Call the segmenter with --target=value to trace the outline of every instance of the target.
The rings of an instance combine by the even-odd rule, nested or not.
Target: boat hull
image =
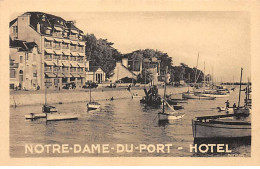
[[[158,113],[158,116],[159,120],[166,120],[167,121],[176,120],[180,119],[184,117],[184,114],[177,115],[162,113]]]
[[[101,105],[99,104],[93,104],[89,103],[88,105],[87,103],[87,109],[90,110],[94,110],[99,109]]]
[[[194,121],[193,119],[192,123],[193,137],[197,139],[210,138],[232,138],[247,137],[251,137],[251,123],[241,123],[243,122],[233,123],[226,122],[220,123],[216,123],[206,122]]]
[[[200,94],[200,96],[207,97],[211,97],[220,98],[227,97],[230,95],[226,94],[221,94],[223,95],[219,94],[221,95],[213,94]]]
[[[73,114],[53,113],[47,113],[46,120],[49,121],[54,121],[69,120],[76,120],[78,119],[78,115]]]
[[[205,96],[198,96],[191,94],[182,94],[182,97],[185,99],[192,99],[207,100],[215,100],[216,98],[217,97]]]
[[[46,118],[46,113],[31,113],[27,115],[25,115],[26,120],[27,119],[33,119]]]

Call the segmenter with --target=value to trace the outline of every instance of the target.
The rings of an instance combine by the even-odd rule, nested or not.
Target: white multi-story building
[[[60,17],[45,13],[37,12],[26,12],[12,21],[11,21],[9,26],[10,30],[10,38],[13,40],[20,40],[30,42],[34,42],[38,45],[39,57],[41,57],[41,64],[38,72],[40,80],[38,85],[42,88],[45,86],[56,87],[61,87],[65,84],[69,82],[74,82],[79,88],[85,83],[86,79],[86,73],[89,69],[89,63],[85,54],[85,47],[86,43],[83,39],[83,31],[77,28],[72,21],[67,21]]]

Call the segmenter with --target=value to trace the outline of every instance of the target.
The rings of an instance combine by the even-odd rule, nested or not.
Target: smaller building
[[[106,79],[106,75],[102,68],[99,66],[91,66],[90,65],[89,70],[90,71],[86,72],[86,81],[92,82],[99,83],[99,84],[104,82]]]
[[[40,78],[42,73],[41,66],[42,63],[37,44],[34,42],[29,42],[18,40],[14,40],[13,42],[10,38],[10,50],[9,59],[10,63],[9,67],[10,73],[10,89],[16,89],[35,90],[41,88],[41,81],[42,79]]]
[[[116,67],[114,69],[113,75],[111,76],[109,80],[114,83],[115,82],[122,79],[126,77],[131,78],[137,80],[137,75],[131,71],[125,66],[127,65],[123,65],[124,62],[124,64],[128,63],[124,60],[123,59],[123,63],[119,61],[119,62],[116,63]]]

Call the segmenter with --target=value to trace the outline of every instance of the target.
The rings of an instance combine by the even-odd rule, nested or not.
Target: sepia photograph
[[[6,123],[8,143],[7,147],[10,160],[21,159],[37,159],[59,157],[66,161],[66,158],[97,157],[101,160],[105,157],[121,157],[125,158],[136,157],[167,157],[195,159],[226,158],[238,159],[256,157],[251,153],[256,150],[252,140],[257,138],[257,134],[253,134],[254,128],[251,122],[257,122],[256,110],[252,95],[256,96],[254,78],[258,74],[252,70],[253,43],[252,13],[248,10],[172,10],[136,7],[136,10],[94,10],[81,10],[72,10],[48,8],[33,7],[33,3],[28,7],[22,7],[18,10],[11,10],[7,16],[1,15],[2,28],[9,34],[4,36],[6,43],[1,45],[6,51],[5,60],[6,92],[5,102],[9,112]],[[148,1],[142,1],[140,5],[149,4]],[[128,0],[124,4],[134,5]],[[96,6],[100,5],[103,1],[97,1]],[[17,1],[17,6],[22,4]]]

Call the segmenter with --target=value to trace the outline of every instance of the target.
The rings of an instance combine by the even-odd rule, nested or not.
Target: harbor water
[[[185,113],[185,117],[170,124],[166,123],[158,123],[157,113],[162,110],[159,108],[150,108],[140,103],[140,98],[130,99],[116,99],[112,101],[98,101],[101,105],[101,110],[87,111],[85,102],[62,104],[55,105],[60,113],[74,113],[80,115],[78,120],[64,121],[52,121],[48,122],[44,119],[33,120],[25,120],[24,116],[32,112],[37,113],[41,112],[42,105],[14,107],[10,107],[10,157],[41,157],[46,156],[50,157],[59,156],[99,156],[116,157],[120,156],[129,157],[147,156],[174,157],[209,156],[209,157],[224,156],[250,156],[251,148],[250,143],[238,142],[229,146],[233,153],[211,154],[197,154],[190,151],[190,147],[193,143],[192,126],[192,119],[199,116],[215,115],[220,114],[226,114],[223,112],[218,112],[217,107],[224,106],[226,101],[229,100],[231,106],[238,101],[238,86],[235,91],[231,93],[229,97],[221,98],[214,100],[190,100],[186,103],[182,103],[184,109],[178,111]],[[100,153],[96,152],[90,153],[69,153],[53,154],[49,153],[31,154],[25,153],[25,144],[67,144],[71,145],[76,144],[82,145],[89,144],[108,144],[115,147],[118,144],[128,145],[153,144],[172,144],[170,153],[150,153],[147,151],[140,152],[136,151],[129,153],[125,152],[119,153],[112,151],[109,153]],[[243,92],[241,99],[243,105],[244,96]]]

